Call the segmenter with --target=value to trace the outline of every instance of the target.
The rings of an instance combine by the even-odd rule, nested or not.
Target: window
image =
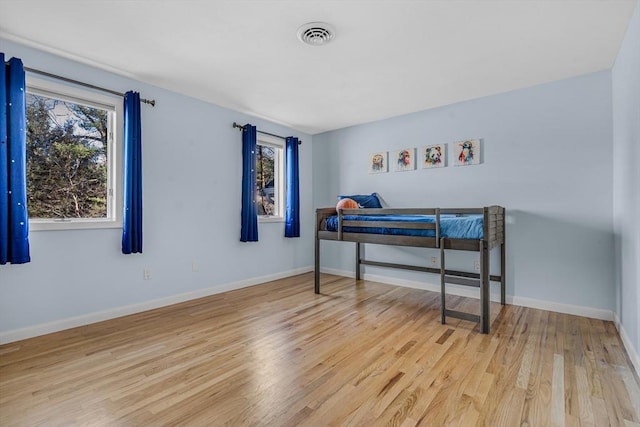
[[[279,221],[283,220],[284,193],[283,189],[284,177],[284,146],[283,142],[275,138],[269,138],[268,136],[259,134],[257,143],[256,162],[257,171],[256,176],[256,198],[258,214],[259,219],[264,222],[270,220]]]
[[[27,201],[31,230],[118,227],[122,227],[121,214],[122,204],[120,195],[121,179],[118,143],[122,127],[122,98],[105,95],[28,76],[26,100],[27,154]]]

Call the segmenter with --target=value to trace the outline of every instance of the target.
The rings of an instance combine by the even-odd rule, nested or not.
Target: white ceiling
[[[326,0],[241,0],[231,1],[207,0],[121,1],[111,0],[0,0],[0,37],[27,44],[165,88],[292,127],[312,134],[611,68],[637,0],[541,0],[404,1]],[[297,27],[311,21],[326,21],[336,28],[335,40],[322,47],[307,46],[296,40]]]

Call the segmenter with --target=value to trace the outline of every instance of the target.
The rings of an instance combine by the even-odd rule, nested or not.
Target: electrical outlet
[[[480,260],[475,260],[474,263],[474,270],[478,272],[481,270]]]
[[[199,264],[195,261],[193,261],[192,264],[192,272],[199,272]]]
[[[438,257],[434,256],[432,256],[431,259],[431,263],[432,267],[437,267],[438,265]]]
[[[143,279],[146,280],[151,280],[151,269],[149,268],[144,268],[143,273]]]

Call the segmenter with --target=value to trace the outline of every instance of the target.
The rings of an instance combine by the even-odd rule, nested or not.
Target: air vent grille
[[[313,23],[308,23],[302,26],[298,29],[298,39],[306,44],[314,46],[320,46],[328,43],[334,38],[335,32],[329,24],[321,22],[311,22]]]

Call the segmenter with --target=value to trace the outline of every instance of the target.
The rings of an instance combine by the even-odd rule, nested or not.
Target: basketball
[[[336,209],[358,209],[359,207],[357,203],[352,199],[348,198],[344,198],[344,199],[339,200],[336,206]]]

